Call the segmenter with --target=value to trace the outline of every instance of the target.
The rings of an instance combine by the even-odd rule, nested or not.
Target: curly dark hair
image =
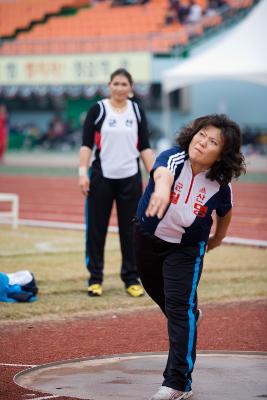
[[[185,150],[188,151],[189,145],[195,134],[205,127],[212,126],[220,129],[223,140],[223,147],[220,160],[215,162],[207,173],[207,178],[213,181],[216,180],[220,184],[227,184],[234,178],[238,178],[241,174],[246,172],[244,157],[240,150],[242,143],[242,134],[239,125],[223,114],[214,114],[208,115],[196,119],[190,124],[184,127],[175,141]]]

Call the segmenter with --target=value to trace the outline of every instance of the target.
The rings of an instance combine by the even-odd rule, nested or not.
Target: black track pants
[[[142,186],[140,173],[128,178],[120,179],[112,179],[104,178],[100,171],[92,171],[90,190],[87,197],[86,210],[86,265],[90,275],[88,282],[90,285],[94,283],[102,283],[103,279],[104,261],[104,249],[106,237],[113,201],[116,202],[119,231],[121,251],[122,255],[121,278],[127,288],[131,284],[139,283],[138,278],[133,239],[134,239],[133,230],[134,230],[133,219],[135,215],[138,203],[142,193]]]
[[[152,299],[158,304],[166,316],[168,321],[169,351],[167,363],[164,373],[164,378],[163,385],[182,391],[189,391],[191,388],[191,375],[194,366],[196,355],[196,344],[197,334],[195,317],[197,304],[197,288],[201,274],[205,249],[205,243],[201,242],[195,246],[183,246],[166,242],[146,233],[136,226],[136,231],[135,238],[136,244],[137,264],[139,273],[143,286]]]

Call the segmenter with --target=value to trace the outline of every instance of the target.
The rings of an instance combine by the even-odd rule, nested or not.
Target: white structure
[[[195,83],[217,81],[225,80],[249,82],[262,85],[267,86],[267,52],[264,38],[267,37],[267,0],[262,0],[251,11],[246,18],[224,35],[212,46],[176,66],[164,71],[162,77],[162,84],[164,97],[165,127],[168,132],[168,119],[169,107],[168,94],[173,91],[180,88],[186,87]]]
[[[191,84],[197,82],[208,80],[226,79],[247,81],[262,84],[267,86],[267,53],[265,39],[267,36],[267,26],[266,22],[267,16],[267,0],[262,0],[250,13],[245,19],[232,29],[210,48],[203,52],[178,65],[163,73],[163,90],[168,93],[174,90]]]
[[[13,229],[18,227],[18,222],[19,202],[19,196],[16,194],[4,193],[0,193],[0,202],[9,203],[11,203],[11,210],[9,211],[0,211],[0,222],[6,222],[11,220],[12,225]]]

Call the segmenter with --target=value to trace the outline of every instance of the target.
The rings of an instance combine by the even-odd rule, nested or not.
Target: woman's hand
[[[218,238],[214,237],[216,236],[211,236],[208,241],[207,248],[207,253],[210,249],[211,250],[221,245],[222,241],[222,239]]]
[[[232,210],[230,209],[224,217],[219,217],[217,214],[216,219],[216,227],[214,235],[209,238],[207,248],[207,252],[221,245],[223,239],[226,235],[231,219],[232,215]]]
[[[152,217],[156,216],[160,219],[162,218],[166,209],[169,204],[170,200],[170,193],[168,189],[166,192],[156,193],[157,192],[152,193],[146,212],[146,216],[148,217]]]
[[[85,196],[90,189],[90,180],[88,176],[88,167],[90,166],[90,162],[92,150],[88,147],[83,145],[80,149],[80,157],[79,178],[79,185],[83,194],[84,194]]]
[[[83,194],[86,195],[89,190],[90,186],[90,181],[88,176],[86,175],[84,176],[80,176],[79,179],[79,185]]]
[[[146,217],[152,217],[157,216],[159,219],[162,218],[166,210],[166,209],[170,202],[170,196],[171,188],[174,178],[174,177],[170,170],[164,167],[159,167],[154,171],[153,176],[155,184],[155,189],[151,196],[146,212]]]

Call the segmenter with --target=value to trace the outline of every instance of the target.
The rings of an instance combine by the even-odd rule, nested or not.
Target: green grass
[[[99,298],[89,298],[86,292],[88,275],[84,265],[84,232],[28,227],[21,227],[14,231],[10,226],[0,225],[0,270],[7,273],[27,269],[34,273],[39,288],[38,301],[31,303],[8,303],[0,302],[0,320],[45,318],[75,316],[83,314],[151,307],[155,304],[146,296],[136,299],[130,297],[125,293],[123,284],[119,276],[121,259],[117,234],[108,234],[105,257],[106,264],[105,269],[104,295]],[[267,250],[258,248],[224,245],[206,255],[204,269],[199,288],[199,299],[200,303],[237,300],[251,300],[267,297]]]
[[[244,182],[261,183],[267,183],[267,173],[265,172],[247,172],[246,174],[239,177],[238,181],[240,182]]]
[[[20,175],[43,176],[66,176],[77,177],[77,168],[67,167],[56,167],[38,166],[34,166],[34,168],[31,166],[16,166],[0,165],[0,174],[5,175],[11,175],[15,176]]]
[[[44,176],[51,176],[58,177],[62,176],[67,177],[77,177],[77,168],[73,167],[64,167],[42,166],[27,166],[6,165],[2,164],[4,165],[0,165],[0,175],[9,175],[14,176],[21,175]],[[246,174],[239,177],[238,181],[242,182],[267,183],[267,173],[263,172],[247,172]],[[143,169],[142,165],[141,165],[143,173],[143,177],[147,180],[147,175]]]

